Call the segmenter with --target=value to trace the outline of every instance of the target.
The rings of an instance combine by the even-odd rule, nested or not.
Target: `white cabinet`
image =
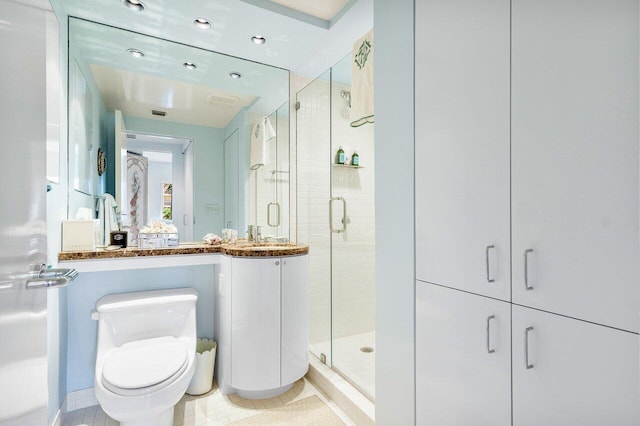
[[[309,262],[308,255],[299,257],[288,257],[282,258],[281,271],[282,275],[281,282],[281,374],[280,381],[282,385],[292,383],[307,373],[309,362],[309,310],[308,306],[309,294]]]
[[[514,0],[512,34],[512,142],[513,302],[631,331],[638,332],[640,305],[640,250],[638,94],[639,89],[638,2],[622,0],[591,0],[587,2],[548,0]],[[525,284],[525,250],[527,267],[527,280]]]
[[[639,349],[638,335],[603,326],[513,305],[512,329],[513,333],[513,426],[561,425],[600,426],[604,425],[631,426],[640,424],[640,403],[638,355]]]
[[[244,390],[255,391],[280,387],[280,338],[281,258],[232,258],[231,309],[231,352],[232,356],[231,369],[231,385],[235,388]]]
[[[416,121],[416,276],[418,280],[444,285],[504,300],[510,301],[509,110],[509,44],[510,0],[416,0],[416,50],[415,54],[416,84],[415,111]]]
[[[462,426],[473,425],[499,426],[511,424],[511,351],[510,304],[496,300],[430,284],[416,283],[416,388],[416,421],[418,425]]]
[[[639,359],[640,291],[640,6],[638,0],[416,0],[416,102],[416,280],[452,287],[447,289],[417,283],[416,322],[417,415],[420,424],[504,424],[504,413],[498,409],[483,411],[480,405],[509,404],[491,399],[481,386],[495,387],[499,368],[512,379],[513,425],[640,425],[640,391]],[[481,309],[499,301],[484,301],[482,295],[512,303],[512,368],[490,365],[491,378],[467,367],[481,364],[480,353],[473,357],[474,337],[470,316],[490,315]]]
[[[259,392],[277,390],[291,384],[305,375],[308,368],[308,286],[309,278],[308,255],[285,257],[226,257],[222,264],[216,299],[216,332],[219,343],[218,380],[223,393],[237,392],[243,396],[260,397]]]

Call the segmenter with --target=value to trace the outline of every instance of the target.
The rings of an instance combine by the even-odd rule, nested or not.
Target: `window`
[[[172,183],[162,183],[162,218],[168,220],[172,219]]]

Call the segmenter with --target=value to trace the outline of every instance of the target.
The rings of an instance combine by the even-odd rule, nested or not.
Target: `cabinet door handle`
[[[280,265],[280,261],[277,260],[274,262],[276,266],[279,266]]]
[[[526,290],[532,290],[534,286],[530,286],[528,280],[529,280],[528,261],[528,255],[533,252],[533,249],[526,249],[524,252],[524,281]]]
[[[495,278],[491,278],[490,267],[490,254],[489,256],[490,249],[495,249],[495,245],[490,245],[486,247],[485,255],[486,259],[486,277],[488,282],[491,283],[495,282]]]
[[[486,324],[486,341],[487,351],[490,355],[491,354],[495,352],[495,351],[496,350],[491,348],[490,335],[490,328],[491,320],[495,319],[495,315],[490,315],[492,316],[487,317]]]
[[[530,326],[525,329],[525,365],[526,369],[531,369],[535,366],[529,362],[529,334],[534,328]]]

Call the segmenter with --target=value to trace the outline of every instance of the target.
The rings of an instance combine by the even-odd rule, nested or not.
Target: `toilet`
[[[173,289],[105,295],[97,303],[91,318],[98,321],[97,351],[94,386],[96,397],[104,411],[123,426],[156,426],[173,425],[174,407],[184,394],[191,380],[195,370],[196,336],[196,302],[199,294],[192,288]]]

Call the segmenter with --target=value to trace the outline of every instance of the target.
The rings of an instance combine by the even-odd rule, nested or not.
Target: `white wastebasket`
[[[213,383],[213,376],[215,361],[215,357],[217,346],[215,341],[204,338],[202,339],[198,338],[197,340],[195,360],[196,366],[194,375],[186,392],[187,394],[194,395],[200,395],[208,392],[211,390]]]

